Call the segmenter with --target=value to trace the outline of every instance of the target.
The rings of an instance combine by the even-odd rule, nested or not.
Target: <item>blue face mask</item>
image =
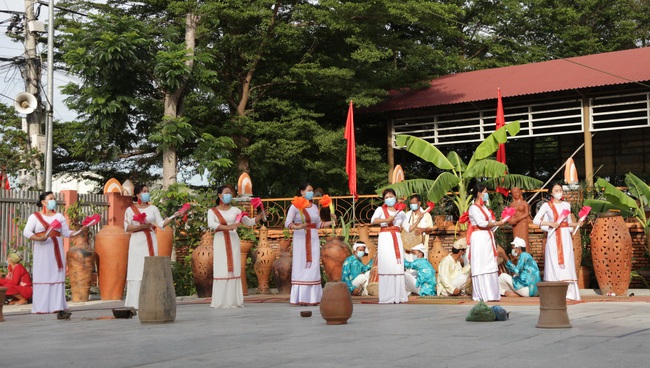
[[[56,208],[56,200],[52,199],[47,201],[47,209],[50,210],[55,210]]]
[[[388,206],[394,206],[396,202],[396,198],[394,197],[389,197],[384,200],[384,203]]]
[[[232,194],[228,193],[227,194],[223,194],[222,199],[223,203],[225,204],[229,204],[231,202],[232,198]]]
[[[356,251],[356,256],[359,258],[361,258],[365,256],[365,251],[358,251],[357,253]]]
[[[419,206],[418,204],[410,204],[410,208],[413,212],[414,211],[418,210]]]
[[[306,191],[304,195],[307,200],[312,200],[313,196],[314,196],[314,192],[312,191]]]
[[[483,200],[486,204],[489,200],[489,195],[487,192],[483,194]]]
[[[148,203],[150,201],[151,197],[150,193],[146,192],[141,194],[140,198],[143,203]]]

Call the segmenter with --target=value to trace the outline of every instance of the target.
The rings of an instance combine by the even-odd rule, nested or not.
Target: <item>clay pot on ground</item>
[[[327,325],[334,325],[347,324],[347,320],[352,316],[353,306],[351,296],[345,282],[327,282],[323,290],[322,298],[319,306],[321,315],[326,321]]]
[[[291,239],[281,239],[279,243],[280,247],[280,251],[279,258],[273,263],[272,268],[273,275],[279,294],[289,294],[291,290],[292,259],[292,254],[288,251],[291,244]]]
[[[156,227],[156,235],[158,246],[158,256],[164,256],[171,257],[173,247],[174,237],[174,230],[170,225],[162,229]]]
[[[249,254],[251,250],[254,245],[254,242],[249,240],[240,240],[241,267],[241,274],[242,290],[244,295],[248,295],[247,278],[247,261]]]
[[[628,229],[620,213],[606,212],[598,215],[593,227],[590,237],[591,239],[591,249],[593,268],[602,294],[605,295],[611,293],[618,295],[626,295],[630,281],[633,249],[632,246],[632,240]]]
[[[428,260],[432,265],[437,274],[438,272],[438,266],[442,259],[448,255],[449,253],[444,247],[442,242],[439,237],[435,237],[432,248],[428,254]]]
[[[205,232],[202,237],[200,245],[193,250],[191,257],[191,261],[193,277],[197,292],[197,296],[200,298],[212,297],[213,275],[213,261],[213,236],[211,232]]]
[[[338,237],[334,237],[332,238],[328,238],[326,242],[321,249],[321,259],[325,274],[326,274],[328,282],[340,282],[342,278],[342,267],[346,258],[351,255],[349,247]]]
[[[88,232],[86,230],[72,239],[73,245],[66,254],[66,262],[68,274],[70,282],[71,292],[71,302],[85,302],[89,300],[89,294],[92,282],[93,273],[95,269],[95,252],[90,249],[88,242]]]
[[[112,225],[106,225],[95,235],[95,249],[99,274],[99,287],[102,300],[121,300],[123,296],[126,280],[130,234],[126,233],[122,226]]]
[[[264,226],[262,226],[259,231],[259,238],[257,248],[255,252],[256,256],[254,265],[254,269],[258,279],[258,292],[261,294],[270,294],[270,282],[271,270],[275,256],[273,249],[270,246],[268,242],[268,229]]]

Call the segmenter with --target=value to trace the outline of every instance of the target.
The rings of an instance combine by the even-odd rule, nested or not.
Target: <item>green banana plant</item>
[[[650,196],[650,186],[644,182],[634,174],[629,173],[625,175],[625,182],[628,187],[629,195],[611,184],[603,178],[598,178],[594,186],[600,193],[604,199],[588,199],[584,201],[584,205],[591,206],[593,213],[597,213],[606,212],[612,210],[620,211],[623,217],[627,217],[634,216],[640,223],[643,227],[646,236],[648,236],[650,230],[648,220],[646,216],[645,209],[649,202]],[[646,242],[646,251],[648,250],[648,246]]]
[[[498,150],[499,144],[506,143],[508,135],[514,136],[520,132],[520,123],[516,121],[508,124],[492,133],[478,146],[467,164],[465,164],[456,151],[449,152],[446,156],[434,145],[422,139],[407,135],[396,135],[396,145],[419,157],[423,160],[431,163],[441,170],[446,170],[435,179],[413,179],[395,183],[377,190],[380,195],[387,187],[395,190],[399,197],[407,196],[413,193],[425,193],[428,200],[435,203],[450,193],[460,216],[469,209],[472,199],[468,192],[468,186],[473,179],[479,179],[489,187],[501,186],[508,188],[515,186],[525,189],[541,188],[542,182],[536,179],[524,175],[508,174],[508,166],[490,158]]]

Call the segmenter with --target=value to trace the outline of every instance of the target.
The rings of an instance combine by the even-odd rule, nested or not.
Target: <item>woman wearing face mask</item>
[[[496,221],[486,205],[490,199],[486,188],[483,184],[478,184],[473,187],[472,194],[475,200],[468,210],[470,225],[468,230],[469,244],[468,257],[471,268],[473,290],[472,295],[475,301],[500,301],[500,288],[498,278],[498,262],[497,264],[498,251],[492,230],[493,227],[505,225],[502,221]]]
[[[218,197],[216,201],[216,207],[209,209],[207,215],[208,227],[214,231],[213,250],[214,257],[213,274],[214,279],[213,284],[211,308],[226,308],[243,307],[244,302],[242,285],[240,240],[236,231],[240,225],[253,226],[263,217],[261,211],[254,219],[244,216],[237,223],[237,217],[242,211],[238,208],[231,205],[232,197],[232,191],[229,186],[221,186],[217,189]]]
[[[404,260],[405,255],[400,234],[400,230],[405,218],[405,214],[394,207],[396,203],[396,192],[391,189],[387,189],[381,194],[385,204],[376,209],[371,220],[372,224],[381,226],[380,233],[378,239],[377,264],[379,279],[379,303],[403,303],[408,301],[408,294],[406,290],[404,274]]]
[[[543,231],[547,232],[545,251],[544,281],[562,281],[569,282],[566,298],[572,300],[580,300],[580,297],[575,266],[572,239],[572,228],[582,223],[574,224],[570,215],[562,218],[562,211],[570,211],[571,207],[569,203],[562,200],[563,196],[563,187],[558,183],[554,183],[551,188],[552,199],[541,206],[533,221],[533,223],[539,226]]]
[[[65,256],[63,244],[63,237],[70,237],[71,233],[66,220],[62,214],[55,211],[57,205],[52,192],[45,192],[40,195],[37,205],[40,209],[29,217],[25,226],[23,235],[34,242],[33,249],[33,280],[32,313],[51,313],[66,310],[67,306],[65,296]],[[61,225],[47,233],[50,226],[56,219]]]
[[[155,227],[163,228],[171,222],[174,216],[167,219],[163,219],[158,208],[150,204],[151,196],[149,192],[149,188],[145,185],[136,185],[134,189],[134,204],[126,209],[124,219],[125,231],[131,233],[129,247],[127,277],[127,290],[125,304],[126,307],[133,307],[137,309],[139,306],[139,297],[144,267],[144,256],[158,256],[158,245],[155,231]],[[145,220],[141,222],[136,219],[146,214]]]
[[[332,221],[321,222],[318,207],[312,203],[303,210],[302,216],[297,208],[292,204],[287,213],[285,227],[293,231],[292,284],[290,298],[290,303],[294,305],[317,305],[321,302],[322,292],[320,270],[320,244],[317,229],[331,226]],[[311,202],[314,194],[312,185],[304,183],[299,186],[298,194]]]

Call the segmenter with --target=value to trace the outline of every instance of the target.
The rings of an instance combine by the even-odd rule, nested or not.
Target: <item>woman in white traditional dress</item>
[[[318,207],[311,202],[314,195],[313,187],[308,183],[304,183],[299,186],[298,194],[308,201],[309,205],[301,211],[292,204],[287,213],[285,227],[293,231],[292,283],[290,301],[291,305],[317,305],[321,302],[322,292],[320,266],[320,244],[317,229],[331,226],[331,221],[321,222]]]
[[[125,307],[133,307],[137,309],[139,306],[139,297],[144,267],[144,258],[147,256],[158,256],[158,248],[155,227],[163,228],[169,224],[177,213],[175,215],[163,220],[159,210],[156,206],[150,204],[151,197],[149,192],[149,188],[145,185],[136,185],[134,189],[134,204],[125,210],[124,223],[125,231],[131,233],[129,245],[127,276],[127,290],[125,302]]]
[[[501,226],[505,224],[501,221],[497,221],[489,210],[486,205],[489,200],[489,195],[485,186],[481,184],[476,184],[472,191],[474,201],[468,211],[470,224],[469,235],[469,251],[468,256],[470,263],[473,289],[472,294],[474,301],[500,301],[500,288],[498,278],[498,252],[492,228],[496,226]]]
[[[63,243],[63,237],[71,237],[71,232],[65,218],[62,214],[55,211],[57,204],[53,193],[49,191],[41,194],[37,206],[41,209],[29,216],[23,232],[24,236],[33,241],[33,282],[32,313],[51,313],[66,310],[67,306],[65,295],[65,257]],[[55,220],[60,224],[47,233],[50,226]]]
[[[370,222],[375,225],[379,224],[381,228],[378,240],[377,265],[379,280],[379,303],[404,303],[408,301],[408,294],[406,287],[404,273],[404,261],[405,254],[400,233],[401,226],[406,217],[403,211],[399,211],[394,207],[396,203],[396,194],[394,190],[390,189],[385,189],[382,194],[384,204],[376,209]]]
[[[563,189],[561,184],[555,183],[551,188],[552,199],[541,206],[534,219],[533,223],[539,226],[543,231],[547,232],[547,236],[545,250],[544,281],[563,281],[569,283],[566,298],[572,300],[580,300],[580,297],[575,266],[572,238],[572,231],[575,226],[581,225],[581,223],[573,223],[570,213],[571,205],[567,202],[562,200],[563,196]],[[562,211],[567,211],[568,216],[562,218]]]
[[[209,228],[214,231],[213,250],[214,257],[213,268],[213,284],[211,308],[228,308],[243,307],[244,298],[241,278],[246,276],[241,274],[241,261],[240,240],[236,230],[240,225],[253,226],[263,217],[261,211],[253,220],[246,215],[241,215],[242,211],[238,208],[231,205],[233,190],[228,186],[222,186],[217,189],[218,195],[216,202],[217,206],[208,210],[207,216]]]

